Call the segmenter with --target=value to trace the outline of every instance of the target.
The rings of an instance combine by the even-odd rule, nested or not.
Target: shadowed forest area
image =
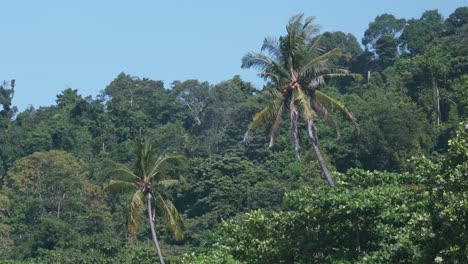
[[[237,76],[218,84],[196,80],[182,80],[166,85],[161,81],[138,77],[122,72],[96,97],[82,96],[79,91],[69,88],[57,95],[55,105],[19,110],[11,103],[20,80],[5,81],[0,88],[0,263],[110,263],[229,263],[468,263],[468,7],[461,7],[445,18],[436,10],[425,11],[420,18],[405,20],[383,13],[370,23],[361,42],[352,35],[342,32],[319,32],[311,16],[297,15],[285,22],[285,35],[258,39],[258,49],[238,59],[240,68],[255,68],[266,81],[261,90]]]

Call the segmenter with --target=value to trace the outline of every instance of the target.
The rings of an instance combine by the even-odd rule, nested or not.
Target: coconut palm
[[[164,264],[164,261],[155,230],[154,224],[155,214],[157,209],[167,227],[175,236],[177,240],[183,239],[184,225],[181,217],[177,210],[171,201],[167,191],[172,187],[185,183],[183,177],[175,175],[175,172],[185,166],[185,162],[183,156],[165,156],[155,159],[153,154],[152,147],[146,140],[140,138],[135,145],[135,152],[137,157],[134,171],[125,166],[121,165],[109,173],[113,178],[104,188],[113,193],[127,193],[134,190],[128,206],[127,223],[127,227],[131,243],[134,245],[136,241],[135,236],[144,221],[142,215],[146,202],[147,214],[150,225],[153,242],[160,260],[160,263]]]
[[[319,29],[313,23],[313,17],[304,18],[302,13],[291,18],[287,27],[287,35],[279,38],[265,38],[260,52],[267,51],[267,54],[261,53],[249,53],[242,58],[242,68],[255,68],[259,70],[262,77],[271,83],[274,88],[268,90],[269,104],[261,111],[256,114],[247,131],[243,141],[251,140],[253,130],[264,125],[269,125],[270,141],[270,148],[274,143],[276,133],[281,123],[284,112],[288,113],[290,121],[290,132],[292,136],[294,150],[298,156],[300,146],[298,128],[298,123],[300,119],[304,120],[315,153],[322,170],[330,186],[335,186],[319,148],[319,142],[316,131],[315,121],[319,115],[336,127],[335,113],[339,113],[347,120],[357,126],[355,119],[342,103],[319,90],[325,83],[326,78],[330,78],[348,75],[351,74],[346,70],[335,67],[335,61],[339,60],[342,55],[338,48],[328,51],[323,51],[320,47],[320,36],[315,36]]]

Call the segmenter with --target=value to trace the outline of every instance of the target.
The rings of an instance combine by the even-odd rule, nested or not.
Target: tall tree
[[[106,87],[103,94],[107,100],[106,107],[110,118],[115,126],[119,128],[116,132],[119,142],[125,141],[129,139],[133,140],[137,137],[140,129],[146,127],[153,128],[160,124],[165,124],[174,121],[180,117],[183,107],[169,91],[165,89],[162,81],[156,81],[144,78],[140,78],[121,73]]]
[[[206,103],[210,88],[209,82],[200,82],[196,80],[188,80],[183,82],[177,81],[172,82],[172,92],[176,97],[185,107],[190,116],[194,119],[195,123],[199,126],[202,124],[202,120],[201,116],[206,107]]]
[[[407,25],[404,30],[399,39],[401,44],[401,48],[403,52],[408,52],[414,55],[420,54],[424,52],[425,47],[441,34],[444,26],[443,21],[442,15],[436,10],[431,10],[423,13],[420,19],[410,19],[407,23]]]
[[[405,27],[406,19],[398,19],[389,14],[382,14],[384,15],[377,16],[374,21],[369,24],[369,28],[365,32],[361,43],[366,46],[366,51],[368,50],[375,51],[376,56],[375,60],[376,64],[372,67],[379,71],[383,71],[387,67],[392,65],[397,57],[398,53],[398,37],[399,35]]]
[[[110,224],[110,212],[105,200],[104,194],[100,188],[89,181],[88,177],[89,173],[86,165],[67,152],[54,150],[47,152],[37,152],[17,160],[9,170],[6,176],[4,185],[0,191],[0,211],[5,212],[0,217],[0,234],[8,234],[1,225],[11,226],[11,238],[14,242],[12,255],[16,258],[23,258],[37,256],[41,250],[72,249],[77,247],[79,239],[89,235],[103,235]],[[6,242],[1,238],[0,243]]]
[[[464,26],[465,28],[468,23],[468,7],[464,6],[466,7],[460,7],[455,10],[446,20],[445,22],[446,26],[446,33],[449,34],[463,34],[463,28]],[[466,38],[466,33],[465,36]]]
[[[5,81],[0,86],[0,104],[3,108],[0,112],[0,145],[2,146],[0,149],[0,188],[2,185],[2,178],[6,171],[6,166],[7,154],[5,149],[5,145],[9,142],[5,135],[8,127],[9,127],[12,118],[16,111],[16,107],[11,107],[12,100],[14,93],[15,80],[13,80],[9,83]]]
[[[349,66],[349,62],[354,59],[358,57],[363,51],[357,40],[355,36],[349,33],[347,34],[338,30],[337,32],[325,32],[320,36],[322,39],[320,43],[321,48],[325,50],[331,50],[335,48],[339,48],[344,55],[339,62],[338,65],[343,66]]]
[[[184,224],[181,217],[173,204],[167,191],[171,187],[179,185],[184,182],[182,177],[176,176],[177,168],[183,168],[185,163],[183,157],[179,156],[165,156],[154,159],[151,143],[150,145],[146,139],[139,138],[136,142],[135,146],[136,162],[134,170],[121,166],[111,172],[114,178],[104,188],[114,193],[125,193],[136,189],[131,199],[128,207],[127,226],[130,237],[132,243],[135,243],[135,236],[143,221],[141,214],[144,209],[144,205],[146,201],[148,218],[150,225],[153,242],[157,252],[161,264],[165,264],[156,234],[154,223],[155,215],[155,208],[153,209],[153,204],[159,209],[166,225],[175,235],[177,240],[183,239]],[[168,167],[173,164],[175,167]]]
[[[393,65],[398,55],[398,40],[392,36],[388,34],[386,34],[377,40],[375,45],[375,49],[376,53],[378,56],[377,63],[378,69],[383,70],[387,68],[389,66]]]
[[[355,123],[355,119],[342,103],[320,91],[320,87],[324,84],[327,77],[341,76],[348,75],[348,71],[334,67],[335,62],[340,59],[341,53],[338,48],[325,52],[320,49],[320,38],[313,38],[318,31],[317,27],[313,22],[313,17],[304,18],[303,14],[298,14],[290,19],[287,29],[287,35],[277,38],[265,38],[261,51],[267,51],[270,56],[260,53],[249,53],[242,58],[242,68],[256,68],[261,71],[260,75],[271,82],[273,89],[268,89],[270,96],[269,105],[255,115],[254,120],[250,124],[244,140],[249,142],[253,130],[266,124],[270,126],[270,147],[274,144],[276,132],[280,126],[284,112],[288,112],[290,121],[290,132],[292,136],[294,149],[297,155],[299,151],[299,119],[302,118],[306,123],[307,131],[312,143],[315,154],[330,186],[334,188],[334,182],[319,148],[319,142],[314,122],[319,113],[334,125],[336,121],[333,115],[334,110],[340,113],[348,120]]]
[[[365,31],[364,36],[362,40],[362,44],[366,46],[366,48],[375,48],[377,41],[381,38],[386,35],[392,36],[392,37],[396,38],[398,34],[402,32],[405,27],[405,23],[406,23],[405,19],[396,19],[393,15],[389,14],[384,14],[376,17],[374,21],[369,24],[369,28]]]
[[[15,81],[16,80],[11,80],[10,83],[9,83],[5,81],[0,86],[0,105],[2,105],[3,110],[0,110],[0,126],[6,126],[16,111],[16,107],[12,107],[12,99],[14,95]]]

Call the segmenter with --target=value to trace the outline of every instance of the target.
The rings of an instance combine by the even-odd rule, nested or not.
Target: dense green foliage
[[[446,19],[435,10],[425,11],[419,19],[404,20],[385,13],[370,23],[362,41],[364,50],[353,35],[340,32],[326,32],[307,39],[324,54],[338,48],[332,60],[319,65],[341,69],[338,74],[352,72],[360,75],[333,78],[324,73],[320,92],[345,104],[359,124],[360,134],[356,133],[352,123],[342,122],[336,108],[329,110],[334,119],[314,118],[314,133],[319,136],[321,154],[335,181],[336,188],[328,188],[311,142],[306,118],[296,119],[298,145],[291,144],[291,133],[284,133],[291,128],[290,116],[277,123],[275,144],[269,148],[271,127],[253,126],[255,136],[248,145],[241,142],[254,114],[269,106],[275,85],[289,83],[292,79],[270,79],[261,92],[237,76],[215,85],[195,80],[176,81],[168,87],[161,82],[120,73],[96,98],[82,96],[70,87],[57,96],[56,104],[19,112],[12,102],[15,89],[21,89],[20,80],[2,83],[0,89],[0,263],[154,263],[159,260],[153,248],[149,222],[153,220],[166,263],[468,263],[468,43],[468,7],[460,7]],[[137,175],[144,175],[157,157],[145,158],[133,150],[141,135],[149,139],[155,153],[164,157],[184,156],[188,165],[184,171],[169,165],[162,169],[149,189],[152,195],[159,193],[179,211],[185,231],[184,238],[179,242],[164,222],[164,212],[157,207],[153,217],[148,217],[146,206],[139,207],[139,228],[129,229],[129,197],[104,191],[105,185],[122,177],[116,170],[124,168]],[[165,189],[176,182],[165,176],[181,174],[188,183],[185,189]],[[270,38],[264,45],[277,43]],[[311,99],[317,94],[305,91]],[[267,67],[263,74],[275,72]],[[291,99],[300,107],[299,99]],[[134,192],[140,189],[130,184]]]
[[[424,193],[417,192],[420,180],[407,175],[365,171],[354,169],[345,174],[339,175],[337,188],[331,191],[325,188],[303,187],[286,195],[284,200],[289,209],[281,212],[252,211],[226,223],[221,227],[219,242],[227,246],[233,256],[249,263],[338,263],[346,262],[413,263],[421,254],[418,245],[428,236],[429,216],[424,210],[427,204]]]

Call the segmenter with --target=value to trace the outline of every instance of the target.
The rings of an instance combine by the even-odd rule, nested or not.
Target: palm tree
[[[183,177],[175,177],[175,171],[184,167],[185,163],[183,156],[166,156],[155,159],[153,154],[152,147],[146,140],[141,138],[136,141],[135,150],[137,158],[134,171],[122,165],[109,173],[114,177],[104,188],[113,193],[127,193],[130,191],[134,191],[128,207],[127,226],[131,243],[135,245],[135,235],[141,226],[143,221],[142,214],[146,203],[148,218],[150,225],[153,242],[157,252],[161,264],[164,264],[164,261],[154,227],[155,207],[159,210],[166,225],[170,231],[174,233],[177,240],[183,239],[184,225],[182,219],[177,210],[171,201],[167,191],[172,187],[185,183]],[[175,167],[168,167],[171,165]]]
[[[268,55],[261,53],[249,53],[242,58],[242,68],[255,68],[259,70],[261,76],[272,84],[274,88],[269,90],[269,104],[261,111],[256,114],[248,129],[244,138],[246,142],[250,141],[253,130],[266,124],[270,126],[270,148],[274,143],[276,133],[281,123],[284,112],[288,112],[290,120],[290,132],[292,136],[294,150],[298,156],[300,146],[299,142],[298,125],[300,117],[305,121],[308,134],[312,142],[313,148],[319,163],[329,185],[334,188],[334,183],[320,150],[314,121],[319,115],[336,127],[336,121],[333,114],[339,112],[346,120],[350,121],[357,127],[355,119],[345,106],[337,100],[319,90],[325,83],[325,79],[342,76],[351,75],[348,71],[334,66],[336,61],[342,56],[338,48],[328,51],[320,50],[320,36],[314,36],[318,31],[317,25],[312,24],[314,17],[307,17],[304,21],[302,13],[291,18],[287,26],[287,35],[279,38],[265,38],[261,51],[267,51]]]

